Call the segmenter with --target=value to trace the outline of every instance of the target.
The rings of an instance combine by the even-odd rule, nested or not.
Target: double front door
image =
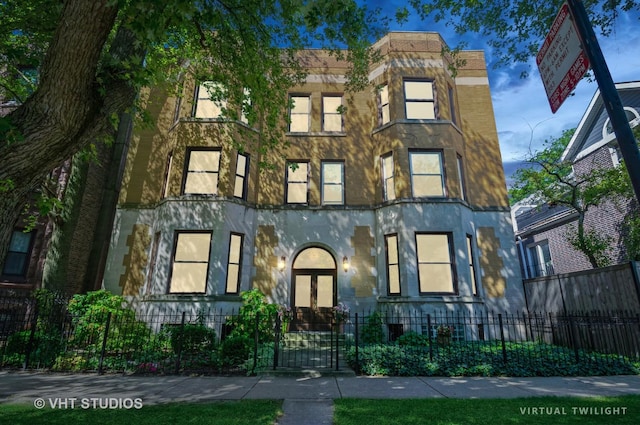
[[[292,295],[294,315],[290,330],[330,330],[333,317],[333,308],[336,304],[336,296],[335,285],[336,275],[335,270],[322,270],[315,269],[311,270],[295,270],[293,276],[293,297]]]

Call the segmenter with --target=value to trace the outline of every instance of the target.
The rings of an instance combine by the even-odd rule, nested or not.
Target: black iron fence
[[[79,317],[70,314],[61,300],[42,306],[28,298],[9,298],[0,300],[0,366],[7,368],[43,369],[61,371],[125,372],[150,374],[201,373],[207,374],[248,373],[282,368],[340,370],[348,368],[364,374],[410,375],[504,375],[521,376],[542,375],[639,373],[640,359],[640,315],[622,312],[562,315],[548,314],[497,314],[427,313],[400,314],[385,312],[358,313],[332,319],[319,330],[290,330],[286,319],[279,316],[227,314],[221,311],[140,316],[129,310],[96,310]],[[303,329],[320,329],[315,323]]]
[[[640,314],[625,312],[604,312],[577,314],[504,314],[496,313],[474,314],[443,312],[424,314],[416,312],[412,315],[388,313],[356,314],[348,325],[353,341],[347,352],[347,361],[356,371],[366,374],[415,375],[500,375],[523,376],[554,375],[591,375],[629,373],[640,373]]]

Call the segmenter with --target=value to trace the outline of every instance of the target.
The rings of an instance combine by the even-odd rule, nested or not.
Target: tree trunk
[[[122,112],[133,104],[138,90],[122,76],[114,64],[119,60],[135,57],[139,59],[128,64],[141,66],[142,55],[140,43],[134,43],[135,35],[123,27],[119,28],[109,51],[110,61],[107,69],[99,69],[100,59],[107,39],[114,26],[117,13],[117,3],[109,0],[70,0],[64,2],[60,20],[41,68],[40,83],[36,91],[28,100],[9,115],[10,121],[22,138],[12,143],[0,143],[0,181],[10,181],[14,188],[10,193],[0,195],[0,268],[4,261],[13,226],[30,194],[37,189],[47,174],[61,164],[84,146],[113,131],[111,117]]]
[[[585,239],[585,235],[584,220],[585,212],[581,211],[578,220],[577,238],[578,244],[579,249],[586,255],[593,269],[595,269],[600,267],[599,263],[593,252],[591,248],[587,243]]]

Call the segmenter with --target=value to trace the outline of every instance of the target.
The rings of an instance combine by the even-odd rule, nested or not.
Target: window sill
[[[346,137],[348,133],[344,132],[287,132],[285,136],[296,137]]]
[[[156,294],[144,295],[141,299],[142,302],[171,302],[190,301],[188,302],[197,301],[218,301],[239,302],[243,301],[240,295],[230,294],[226,294],[208,295],[204,293],[171,293],[169,294]]]

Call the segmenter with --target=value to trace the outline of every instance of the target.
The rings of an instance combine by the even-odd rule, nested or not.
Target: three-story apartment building
[[[272,301],[288,306],[319,321],[327,320],[331,308],[341,302],[358,311],[387,307],[396,311],[445,309],[473,311],[522,309],[524,300],[484,56],[481,51],[463,51],[460,56],[466,63],[453,74],[439,34],[393,32],[375,43],[383,58],[369,70],[370,89],[355,93],[345,93],[346,65],[322,51],[305,51],[306,82],[290,91],[290,121],[284,157],[271,156],[272,168],[260,168],[261,154],[249,148],[238,152],[228,134],[252,130],[241,116],[237,121],[218,119],[224,100],[210,98],[215,81],[186,81],[182,99],[151,88],[148,95],[148,112],[157,119],[154,127],[133,130],[104,278],[104,288],[135,298],[141,310],[157,312],[196,311],[203,308],[229,309],[240,305],[239,292],[258,287]]]

